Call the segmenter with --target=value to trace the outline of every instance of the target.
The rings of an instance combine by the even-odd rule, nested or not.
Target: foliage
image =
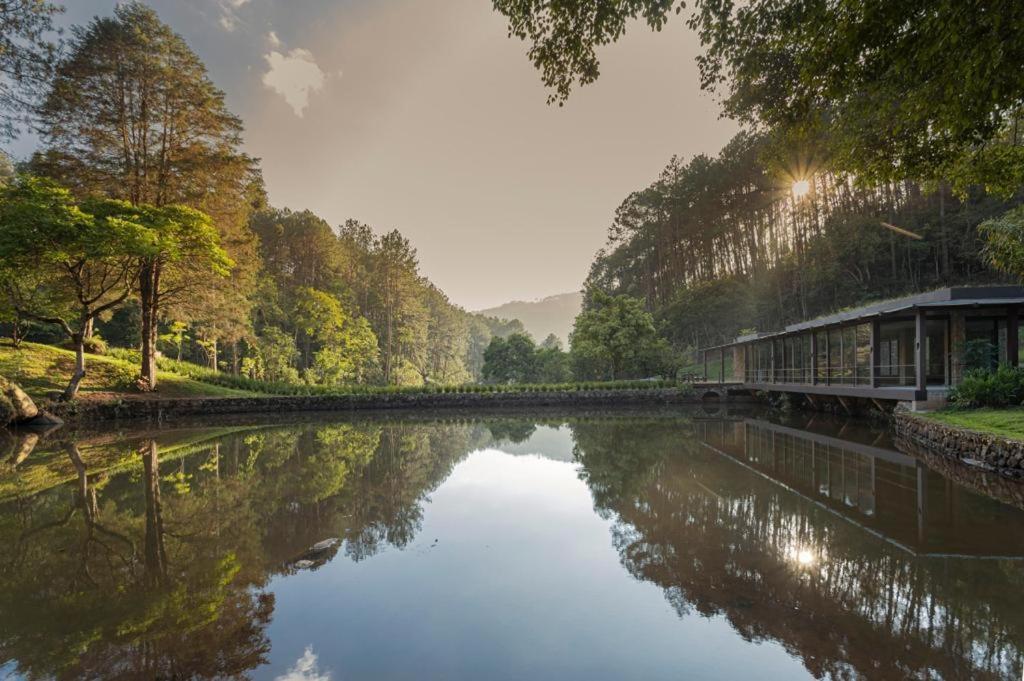
[[[881,182],[911,178],[937,179],[954,167],[967,176],[962,186],[993,181],[1014,191],[1024,177],[1017,141],[995,147],[1017,152],[1009,160],[985,155],[1002,133],[1016,129],[1024,90],[1024,77],[1015,66],[1024,60],[1024,13],[1015,0],[1000,0],[970,7],[954,0],[922,4],[909,0],[875,3],[847,0],[831,3],[796,0],[754,0],[748,3],[697,0],[687,22],[698,32],[704,50],[698,59],[703,89],[724,89],[725,114],[777,133],[788,149],[826,144],[820,154],[865,181]],[[529,56],[552,91],[551,101],[564,102],[575,83],[591,83],[600,75],[597,48],[620,39],[630,21],[641,18],[656,31],[687,6],[682,0],[582,1],[559,2],[495,0],[495,8],[509,19],[509,34],[530,42]],[[1008,169],[1015,181],[1005,181]]]
[[[19,119],[30,107],[39,90],[44,87],[50,74],[59,46],[52,41],[53,20],[64,8],[54,3],[37,0],[0,0],[0,107],[0,138],[13,139],[19,131]]]
[[[742,132],[714,158],[699,156],[686,163],[674,158],[656,181],[626,198],[618,209],[605,246],[594,261],[587,282],[588,287],[642,298],[657,319],[659,331],[680,349],[710,346],[733,338],[743,328],[771,329],[864,302],[957,283],[983,284],[999,281],[979,249],[978,222],[1005,212],[1010,204],[977,192],[963,201],[954,197],[947,187],[937,186],[930,192],[912,181],[858,188],[847,175],[820,169],[810,180],[809,193],[798,201],[778,188],[778,181],[765,165],[766,139]],[[899,237],[884,227],[882,221],[914,231],[922,240]]]
[[[511,334],[507,339],[497,337],[492,339],[484,355],[483,375],[487,381],[502,383],[526,383],[535,371],[535,360],[536,348],[532,339],[527,334]]]
[[[66,377],[72,373],[75,365],[75,353],[61,348],[24,341],[18,348],[0,344],[0,374],[16,382],[34,399],[44,398],[66,386]],[[129,394],[136,391],[138,352],[112,348],[107,356],[90,356],[89,369],[80,386],[81,393],[102,393]],[[239,387],[220,385],[192,379],[184,374],[163,370],[160,375],[164,385],[162,395],[168,397],[205,396],[250,396],[255,393]]]
[[[142,322],[142,379],[155,388],[155,358],[159,315],[172,303],[178,307],[175,317],[195,319],[215,334],[239,338],[238,328],[248,313],[244,292],[255,267],[254,240],[246,227],[255,163],[239,151],[241,124],[224,106],[224,96],[208,79],[204,65],[177,34],[161,22],[153,10],[137,1],[117,5],[112,17],[98,17],[74,31],[66,54],[59,62],[49,91],[37,110],[43,148],[32,160],[36,171],[60,181],[81,196],[98,195],[114,197],[137,210],[134,217],[151,229],[151,246],[138,271]],[[220,281],[233,262],[242,263],[230,280]]]
[[[979,225],[978,230],[985,241],[984,255],[995,268],[1011,275],[1020,280],[1024,280],[1024,207],[1018,207],[998,217],[987,220]]]
[[[76,204],[68,191],[48,181],[25,177],[0,189],[0,281],[5,291],[9,308],[17,314],[12,321],[17,325],[20,317],[58,326],[72,343],[77,355],[75,368],[64,394],[65,399],[74,398],[85,372],[84,344],[97,318],[123,302],[129,295],[138,257],[149,245],[146,233],[139,224],[110,213],[118,202],[96,199],[84,204],[84,210]]]
[[[645,310],[641,300],[626,295],[612,296],[598,290],[590,290],[588,294],[588,307],[577,319],[570,340],[571,351],[576,376],[585,378],[614,379],[637,377],[660,373],[666,370],[667,344],[657,336],[652,315]]]
[[[994,370],[978,369],[967,372],[959,385],[954,388],[949,397],[951,402],[962,407],[995,407],[1016,406],[1024,404],[1024,368],[1001,365]]]

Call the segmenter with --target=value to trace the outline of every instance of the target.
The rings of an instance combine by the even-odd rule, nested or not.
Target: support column
[[[812,330],[810,338],[810,352],[811,356],[810,360],[811,374],[811,384],[818,384],[818,359],[817,336],[816,332]]]
[[[1012,367],[1017,367],[1019,364],[1018,312],[1016,307],[1010,307],[1007,314],[1007,356],[1008,364]]]
[[[880,333],[880,320],[876,318],[871,323],[870,356],[870,384],[873,389],[879,387],[881,338]]]
[[[831,384],[831,335],[830,330],[826,329],[825,332],[825,352],[826,356],[825,369],[825,377],[827,386]]]
[[[707,349],[702,350],[703,364],[703,382],[707,383],[708,379],[708,366]]]
[[[919,308],[915,312],[915,387],[918,394],[916,399],[923,400],[927,399],[926,392],[927,362],[926,321],[924,310]]]
[[[720,348],[720,363],[719,378],[719,382],[723,384],[725,383],[725,357],[726,355],[724,346]]]
[[[776,376],[776,355],[775,350],[776,344],[774,338],[768,341],[770,345],[770,366],[769,383],[774,383]]]

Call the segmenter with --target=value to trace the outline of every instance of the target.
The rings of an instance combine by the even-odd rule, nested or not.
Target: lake
[[[318,416],[314,419],[234,421],[101,433],[50,433],[37,443],[9,440],[0,472],[0,679],[244,678],[277,680],[448,679],[1020,679],[1024,658],[1024,516],[1006,482],[939,468],[898,452],[883,427],[818,415],[771,416],[753,411],[709,409],[530,414]]]

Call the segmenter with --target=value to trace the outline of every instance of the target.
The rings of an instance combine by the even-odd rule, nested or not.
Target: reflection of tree
[[[350,493],[352,519],[346,537],[345,552],[356,561],[376,554],[385,543],[400,548],[407,546],[421,527],[423,501],[449,474],[456,463],[479,444],[484,435],[479,428],[460,424],[416,424],[394,423],[385,427],[382,434],[380,448]]]
[[[222,494],[191,494],[186,505],[202,505],[205,513],[178,513],[178,499],[161,500],[157,444],[148,442],[142,452],[142,485],[126,480],[94,482],[89,476],[76,444],[65,447],[79,475],[74,490],[60,487],[30,500],[18,522],[2,526],[2,544],[18,548],[0,561],[0,657],[17,659],[20,671],[30,677],[87,678],[214,678],[238,676],[262,662],[269,647],[264,631],[273,607],[272,598],[258,593],[239,577],[240,563],[233,551],[212,540],[219,525],[209,519],[231,507]]]
[[[1024,585],[1019,565],[1011,561],[917,560],[812,506],[694,444],[683,428],[646,425],[575,425],[578,456],[599,508],[616,520],[612,538],[625,567],[637,577],[659,585],[679,614],[695,612],[705,616],[724,616],[746,640],[776,640],[801,657],[810,672],[819,677],[850,678],[1000,678],[1018,674],[1022,660]]]
[[[486,423],[493,439],[497,442],[507,441],[516,445],[525,442],[536,432],[537,424],[535,420],[531,419],[502,418],[493,420]]]
[[[76,472],[75,484],[54,487],[42,493],[17,497],[0,510],[0,658],[17,660],[18,670],[29,677],[88,678],[236,678],[262,663],[269,646],[265,631],[274,607],[273,596],[259,591],[273,573],[287,571],[289,563],[318,542],[334,536],[345,540],[342,552],[354,560],[371,556],[387,545],[405,547],[421,527],[424,501],[464,455],[490,440],[486,427],[459,422],[361,421],[281,426],[234,432],[214,440],[202,432],[162,436],[188,455],[162,458],[158,440],[146,440],[135,447],[135,466],[120,472],[90,473],[90,446],[67,443],[62,463]]]

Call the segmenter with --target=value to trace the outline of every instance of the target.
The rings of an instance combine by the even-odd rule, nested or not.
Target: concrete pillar
[[[825,374],[826,384],[831,384],[831,333],[827,328],[825,331],[825,353],[826,357],[825,366]]]
[[[811,384],[818,384],[818,360],[817,333],[812,330],[810,340],[810,352],[811,356],[810,360],[811,374]]]
[[[949,337],[951,357],[950,368],[950,384],[955,385],[960,383],[964,372],[966,340],[966,320],[965,315],[962,311],[952,310],[950,314],[949,331]]]
[[[721,346],[720,351],[720,357],[719,380],[720,384],[725,382],[725,348]]]
[[[876,318],[871,323],[870,356],[870,385],[874,388],[879,386],[881,336],[880,333],[880,320]]]
[[[1013,367],[1017,367],[1019,363],[1018,330],[1018,312],[1016,307],[1009,307],[1007,314],[1007,356],[1008,364]]]
[[[708,381],[708,364],[707,351],[706,349],[702,351],[703,363],[703,381],[706,382]]]
[[[915,373],[915,388],[918,393],[917,400],[927,400],[926,393],[927,361],[926,324],[925,311],[919,308],[915,312],[915,351],[914,355]]]

